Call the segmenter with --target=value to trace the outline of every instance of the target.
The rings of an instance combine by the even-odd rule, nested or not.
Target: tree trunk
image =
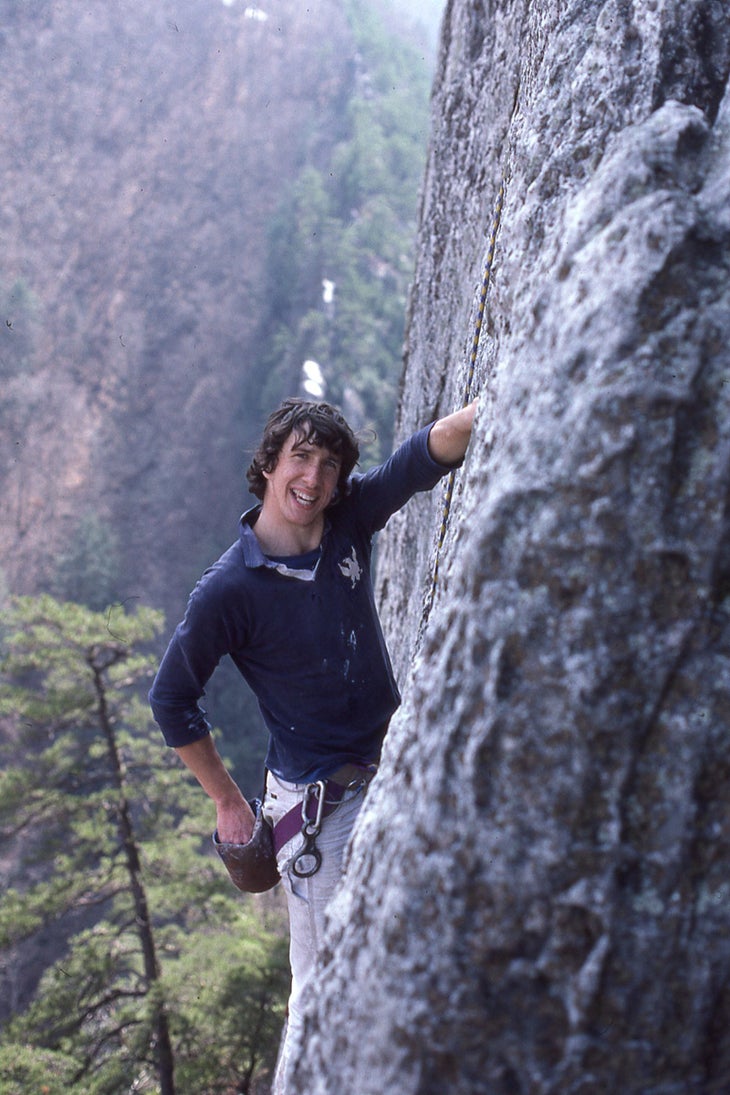
[[[380,549],[381,601],[405,696],[350,854],[347,880],[336,901],[294,1089],[316,1093],[512,1093],[666,1095],[730,1091],[730,734],[730,98],[726,93],[730,48],[727,9],[716,0],[451,0],[445,12],[399,418],[400,435],[461,403],[492,209],[502,179],[506,196],[476,367],[480,404],[473,441],[457,480],[433,607],[418,651],[418,626],[428,590],[442,496],[419,497],[391,523]]]
[[[174,1056],[161,983],[161,976],[137,845],[127,797],[125,775],[107,702],[104,675],[109,663],[92,652],[89,662],[93,673],[99,719],[105,738],[114,786],[117,792],[117,810],[119,833],[123,848],[135,914],[135,923],[142,951],[145,982],[149,993],[154,993],[154,1042],[153,1046],[160,1084],[160,1095],[175,1095],[174,1070]]]

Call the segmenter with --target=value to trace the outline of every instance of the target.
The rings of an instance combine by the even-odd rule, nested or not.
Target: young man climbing
[[[287,1027],[273,1091],[285,1094],[287,1070],[301,1025],[302,994],[311,975],[322,934],[325,908],[340,877],[344,850],[378,760],[387,725],[400,700],[375,607],[370,572],[371,538],[414,493],[430,489],[464,458],[474,418],[474,403],[414,433],[384,464],[363,474],[352,474],[359,455],[357,439],[339,411],[329,404],[288,398],[271,416],[247,474],[251,491],[261,501],[241,517],[240,538],[200,579],[167,649],[149,696],[153,713],[166,739],[215,803],[218,841],[245,846],[253,836],[254,813],[220,758],[199,702],[218,662],[228,653],[256,696],[270,736],[263,815],[274,828],[277,865],[288,899],[292,980]]]

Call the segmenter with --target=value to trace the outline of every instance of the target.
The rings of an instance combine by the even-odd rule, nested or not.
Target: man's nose
[[[310,462],[305,470],[305,482],[310,486],[315,487],[319,485],[322,475],[322,468],[315,462]]]

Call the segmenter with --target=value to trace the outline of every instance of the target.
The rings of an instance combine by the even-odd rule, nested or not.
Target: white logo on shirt
[[[351,554],[338,564],[340,572],[351,581],[353,589],[362,576],[362,571],[357,558],[354,545],[351,550]]]

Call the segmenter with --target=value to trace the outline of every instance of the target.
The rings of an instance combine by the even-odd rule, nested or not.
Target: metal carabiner
[[[315,838],[320,832],[326,793],[326,781],[320,780],[307,785],[304,798],[302,802],[302,834],[306,837]],[[308,817],[307,811],[310,798],[314,791],[318,791],[316,816],[313,820]]]
[[[308,784],[302,804],[302,827],[301,832],[304,839],[304,844],[294,857],[291,863],[292,874],[300,878],[308,878],[317,873],[321,866],[322,856],[316,845],[316,837],[321,830],[327,783],[323,780]],[[318,792],[317,809],[314,820],[309,818],[307,812],[309,800],[314,791]],[[303,860],[312,860],[309,865],[301,865]]]

